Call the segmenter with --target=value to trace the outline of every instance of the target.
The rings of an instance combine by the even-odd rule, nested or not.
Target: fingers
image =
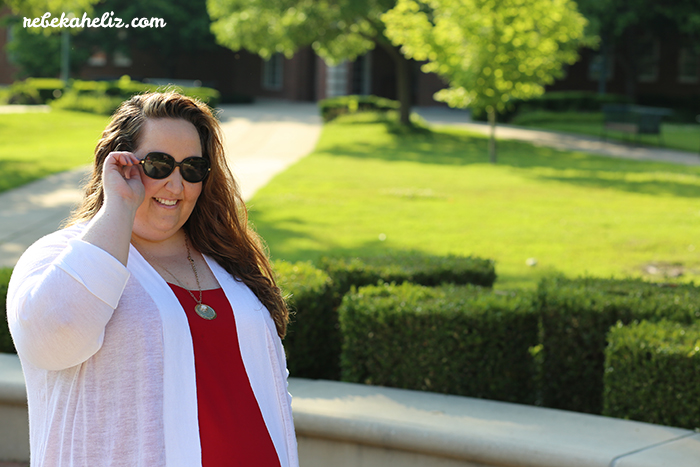
[[[134,153],[126,151],[114,151],[109,153],[107,157],[106,162],[114,163],[119,166],[127,166],[138,165],[140,162],[140,160]]]

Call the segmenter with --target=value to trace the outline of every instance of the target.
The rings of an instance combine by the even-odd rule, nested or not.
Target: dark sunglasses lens
[[[149,177],[156,179],[160,179],[168,177],[174,169],[175,165],[175,161],[173,157],[167,154],[161,153],[149,153],[144,159],[143,168],[145,174]]]
[[[184,160],[181,164],[180,169],[183,179],[191,183],[195,183],[203,181],[205,179],[209,172],[210,165],[208,160],[202,157],[192,157]]]

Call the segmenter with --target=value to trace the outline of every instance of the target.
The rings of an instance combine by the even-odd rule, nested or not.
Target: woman
[[[8,292],[8,321],[25,373],[29,407],[32,466],[281,466],[298,466],[284,352],[281,343],[289,315],[257,236],[248,229],[244,204],[226,163],[217,121],[205,105],[176,93],[154,93],[132,97],[117,110],[96,147],[94,169],[82,203],[65,228],[40,240],[27,250],[14,269]]]

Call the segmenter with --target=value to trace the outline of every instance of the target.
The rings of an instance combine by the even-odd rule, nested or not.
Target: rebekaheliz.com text
[[[134,18],[129,22],[125,22],[120,18],[114,16],[114,12],[105,12],[100,17],[94,18],[88,17],[87,13],[83,13],[81,18],[74,16],[71,14],[61,13],[60,19],[57,15],[52,18],[52,13],[47,12],[40,17],[32,18],[23,17],[23,28],[97,28],[101,27],[112,28],[164,28],[167,24],[163,18]]]

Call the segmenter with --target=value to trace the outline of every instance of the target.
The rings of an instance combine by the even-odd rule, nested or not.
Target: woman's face
[[[141,179],[145,188],[145,199],[137,210],[132,234],[145,241],[156,242],[169,239],[180,230],[192,212],[202,189],[202,182],[196,183],[187,182],[182,177],[178,166],[169,176],[163,179],[152,179],[140,171]],[[178,163],[187,157],[202,157],[201,144],[196,128],[188,121],[181,119],[164,118],[162,119],[150,119],[145,122],[140,137],[140,143],[134,154],[140,159],[152,152],[161,152],[171,155]]]

